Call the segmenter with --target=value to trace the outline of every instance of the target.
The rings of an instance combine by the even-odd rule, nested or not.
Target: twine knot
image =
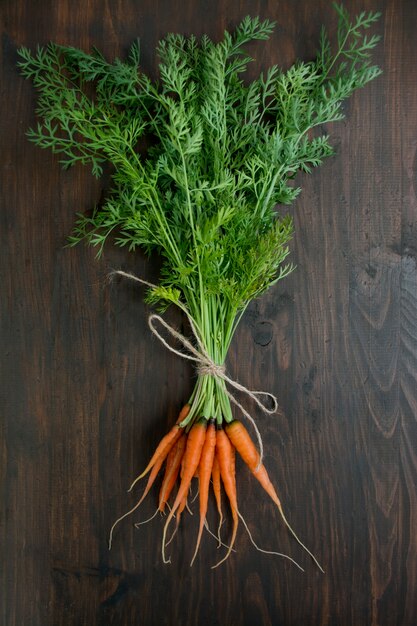
[[[197,372],[200,376],[207,375],[217,376],[218,378],[222,378],[225,373],[225,364],[217,364],[213,362],[208,363],[204,363],[200,362],[197,366]]]

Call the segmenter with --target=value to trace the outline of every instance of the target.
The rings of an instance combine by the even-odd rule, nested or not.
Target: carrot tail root
[[[286,554],[275,551],[271,551],[263,549],[258,546],[254,540],[249,528],[243,516],[239,512],[238,514],[248,534],[249,538],[251,542],[254,546],[256,550],[265,554],[274,555],[282,557],[292,562],[299,569],[303,572],[305,571],[293,558]]]
[[[305,545],[299,538],[289,523],[285,516],[281,505],[278,508],[281,516],[286,526],[297,542],[307,553],[312,559],[317,566],[324,575],[325,572],[324,570],[316,558],[313,554]]]

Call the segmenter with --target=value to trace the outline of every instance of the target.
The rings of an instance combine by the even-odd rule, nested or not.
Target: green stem
[[[181,307],[192,319],[204,349],[215,364],[224,365],[233,336],[244,310],[238,312],[226,301],[218,295],[211,295],[202,298],[201,307],[196,305],[195,301],[188,301],[186,305]],[[233,418],[230,401],[224,380],[211,374],[200,374],[197,379],[195,387],[189,401],[191,408],[189,414],[181,425],[189,427],[200,417],[213,418],[220,424],[224,421],[230,422]]]

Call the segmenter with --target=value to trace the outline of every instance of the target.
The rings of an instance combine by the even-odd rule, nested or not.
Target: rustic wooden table
[[[81,167],[63,173],[56,158],[30,144],[23,133],[34,120],[34,89],[16,71],[16,47],[54,41],[88,49],[95,45],[111,57],[122,55],[135,37],[140,36],[144,69],[155,73],[154,45],[168,30],[217,37],[249,13],[278,20],[271,42],[253,47],[258,69],[276,62],[287,68],[296,58],[312,58],[322,22],[332,29],[336,21],[328,0],[262,1],[147,0],[31,2],[2,0],[1,153],[1,458],[2,464],[0,625],[5,626],[108,626],[147,625],[252,626],[415,626],[417,622],[417,316],[416,225],[417,73],[416,50],[417,4],[412,0],[346,0],[349,11],[380,10],[383,16],[375,29],[383,38],[375,57],[385,74],[349,100],[346,120],[330,129],[338,153],[310,176],[298,178],[304,190],[294,206],[296,233],[291,249],[297,271],[248,309],[230,352],[229,369],[242,383],[278,394],[285,417],[256,416],[265,441],[267,467],[279,487],[293,525],[324,564],[326,575],[320,573],[290,538],[271,503],[240,464],[238,470],[241,509],[258,544],[290,553],[307,568],[304,574],[283,559],[256,553],[242,527],[233,556],[218,570],[209,569],[218,556],[215,542],[207,534],[193,568],[188,567],[197,529],[196,515],[187,518],[172,546],[172,565],[161,563],[161,518],[135,530],[132,522],[149,517],[157,505],[155,491],[136,518],[119,525],[111,553],[106,544],[110,524],[135,501],[125,489],[173,420],[192,387],[193,370],[150,336],[141,288],[125,283],[106,284],[108,269],[120,266],[150,279],[157,278],[159,263],[108,246],[101,261],[87,247],[63,248],[77,211],[87,211],[100,201],[104,186]],[[181,324],[181,316],[170,310],[166,319]]]

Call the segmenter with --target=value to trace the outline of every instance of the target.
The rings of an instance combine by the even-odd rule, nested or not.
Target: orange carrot
[[[194,475],[195,470],[199,463],[203,446],[204,445],[207,423],[205,419],[202,419],[193,425],[188,435],[185,451],[182,462],[181,483],[171,511],[171,517],[172,517],[184,496],[188,491],[192,479]]]
[[[168,545],[172,541],[178,530],[182,513],[187,506],[188,496],[187,492],[183,497],[176,510],[176,525],[175,529],[166,545]],[[183,453],[180,464],[179,471],[180,479],[182,479],[184,472],[184,458],[185,454]],[[185,435],[184,452],[187,442],[187,438]]]
[[[197,541],[195,551],[190,565],[192,565],[197,554],[201,539],[207,512],[210,480],[213,464],[216,442],[216,431],[214,421],[211,421],[207,428],[204,444],[202,449],[200,461],[198,467],[199,489],[200,505],[199,509],[200,517],[200,523]]]
[[[231,442],[253,474],[276,505],[285,524],[298,543],[304,548],[318,566],[321,571],[323,570],[315,557],[300,540],[288,522],[284,514],[281,502],[271,481],[264,465],[260,461],[260,455],[248,432],[245,427],[241,422],[234,420],[226,425],[225,429]]]
[[[215,451],[214,459],[213,460],[212,473],[213,489],[216,501],[218,511],[219,515],[218,536],[218,548],[221,544],[220,531],[223,519],[221,504],[221,486],[220,469],[218,460],[217,455],[217,451]]]
[[[184,497],[187,493],[196,468],[199,463],[202,449],[204,445],[207,421],[203,418],[193,425],[188,435],[186,447],[182,462],[181,482],[175,500],[164,527],[162,546],[163,560],[167,563],[164,552],[166,535],[169,524],[182,501]]]
[[[230,440],[248,467],[261,484],[265,490],[280,510],[282,506],[274,487],[270,480],[266,469],[262,463],[260,465],[260,455],[248,432],[243,424],[236,419],[225,426],[226,432]]]
[[[152,457],[144,471],[140,474],[136,480],[139,480],[147,474],[160,456],[166,457],[173,446],[180,437],[183,431],[184,430],[177,425],[188,415],[190,409],[190,405],[186,404],[182,409],[177,420],[177,422],[172,428],[162,439],[158,445]]]
[[[161,456],[156,462],[152,469],[151,473],[150,473],[146,487],[137,505],[138,506],[140,505],[148,493],[154,482],[162,466],[165,459]]]
[[[180,438],[171,450],[167,458],[166,468],[164,478],[160,490],[158,511],[163,512],[178,476],[186,444],[186,437],[184,432]]]
[[[236,537],[238,525],[238,514],[237,495],[235,477],[235,452],[230,440],[222,428],[217,430],[216,435],[216,454],[218,459],[221,476],[226,494],[229,500],[231,508],[233,521],[233,528],[231,541],[226,556],[216,564],[213,568],[217,567],[228,558],[232,550]]]
[[[182,408],[180,412],[176,423],[179,424],[187,417],[190,411],[191,405],[187,403]]]

